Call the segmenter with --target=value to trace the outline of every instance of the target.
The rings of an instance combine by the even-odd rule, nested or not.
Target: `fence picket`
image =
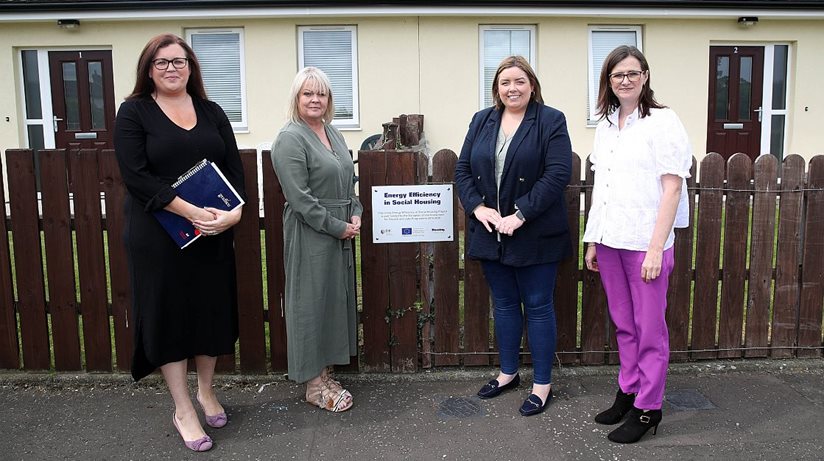
[[[80,310],[82,314],[84,347],[86,358],[86,370],[112,371],[112,356],[110,326],[107,299],[100,199],[100,188],[98,176],[98,151],[94,149],[82,149],[69,152],[69,169],[70,187],[74,197],[75,231],[77,246],[77,260],[80,291]]]
[[[266,246],[267,276],[267,296],[270,345],[270,359],[272,371],[282,371],[287,369],[287,350],[284,295],[285,281],[283,227],[283,215],[285,204],[285,199],[270,158],[271,151],[265,149],[262,153],[264,228]]]
[[[559,263],[554,295],[554,304],[556,313],[557,335],[557,357],[561,364],[569,364],[577,362],[577,349],[578,291],[581,274],[579,267],[580,250],[579,246],[580,224],[580,205],[582,185],[580,178],[581,161],[579,155],[573,154],[571,169],[571,182],[564,194],[564,198],[567,208],[567,219],[570,233],[572,252],[570,256]]]
[[[459,350],[459,236],[458,216],[461,212],[458,203],[457,191],[452,187],[454,233],[452,242],[437,242],[433,244],[433,299],[435,324],[434,329],[434,350],[439,353],[448,353],[457,354]],[[445,149],[436,153],[433,159],[433,174],[432,179],[434,183],[443,183],[452,182],[457,158],[456,154],[452,150]],[[459,355],[435,355],[433,362],[435,366],[459,365]]]
[[[584,269],[581,314],[581,345],[582,351],[581,364],[601,364],[605,363],[609,337],[608,328],[614,330],[609,317],[605,292],[602,286],[599,273]],[[586,184],[594,184],[594,173],[591,168],[591,162],[587,158],[586,167]],[[592,189],[588,188],[585,192],[585,217],[588,217],[592,198]]]
[[[700,190],[698,211],[694,298],[691,348],[699,352],[692,352],[691,357],[695,359],[705,359],[714,358],[718,355],[714,350],[716,346],[716,328],[717,316],[720,245],[723,189],[724,161],[720,154],[710,153],[701,162]]]
[[[17,318],[15,310],[11,264],[11,256],[9,244],[9,230],[7,226],[7,218],[5,194],[5,188],[2,174],[0,174],[0,201],[3,205],[2,212],[0,216],[0,234],[3,238],[0,242],[0,368],[9,369],[16,369],[20,367],[17,327]],[[0,156],[0,173],[4,170],[2,156]]]
[[[98,158],[98,163],[102,185],[102,189],[105,195],[106,229],[107,233],[109,269],[111,284],[111,314],[113,318],[116,356],[116,365],[119,370],[126,371],[130,369],[133,350],[133,330],[131,326],[131,296],[129,290],[129,277],[126,252],[123,238],[125,227],[125,213],[126,191],[113,150],[103,150]]]
[[[801,280],[801,294],[799,314],[798,341],[799,347],[812,349],[798,349],[798,357],[821,357],[822,351],[821,331],[822,317],[822,298],[824,298],[824,155],[820,155],[813,158],[809,164],[806,198],[806,216],[803,239],[803,248]]]
[[[260,224],[259,220],[258,205],[257,150],[243,148],[240,152],[245,179],[246,205],[244,205],[241,220],[234,228],[235,254],[237,279],[240,367],[243,372],[266,372],[266,349],[265,345],[262,273]]]
[[[745,341],[746,348],[744,352],[746,357],[766,357],[769,352],[767,348],[773,272],[772,271],[776,217],[777,176],[778,168],[777,157],[770,155],[757,157],[754,166],[754,181],[755,191],[753,200],[750,263]]]
[[[388,278],[389,292],[389,313],[391,337],[390,341],[391,371],[406,373],[417,371],[417,312],[416,305],[418,301],[417,284],[417,260],[420,246],[415,243],[398,243],[387,245],[387,271],[383,276]],[[388,168],[387,185],[419,184],[417,152],[394,151],[390,154],[392,161],[392,168]]]
[[[799,247],[801,240],[801,227],[802,221],[804,176],[805,166],[803,158],[794,154],[784,159],[781,177],[781,190],[779,194],[779,220],[776,264],[774,308],[771,338],[771,357],[780,358],[795,356],[795,350],[790,348],[797,345],[799,288]]]
[[[727,176],[725,208],[722,272],[721,297],[719,316],[719,358],[732,358],[741,357],[742,333],[744,322],[747,239],[739,237],[747,235],[749,220],[750,200],[751,196],[752,162],[747,154],[737,153],[727,160]]]
[[[81,369],[81,356],[78,323],[79,315],[75,291],[74,256],[72,249],[72,218],[70,214],[69,191],[66,174],[67,166],[66,150],[43,150],[39,152],[40,174],[41,184],[49,184],[41,190],[43,216],[42,222],[48,283],[48,308],[51,319],[53,348],[55,369],[60,371]]]
[[[362,310],[361,319],[363,331],[363,361],[360,367],[365,371],[374,371],[383,372],[390,371],[390,334],[388,312],[389,304],[389,284],[385,277],[388,272],[388,245],[373,243],[372,218],[372,187],[387,184],[389,164],[386,157],[394,154],[386,151],[360,151],[358,156],[359,162],[359,198],[364,208],[361,231],[361,252],[362,286],[368,288],[362,290]]]
[[[693,239],[695,200],[696,194],[695,189],[697,165],[693,157],[690,173],[690,178],[686,179],[688,195],[690,223],[689,227],[675,229],[674,258],[674,267],[670,279],[667,297],[667,305],[666,320],[669,332],[670,360],[674,362],[685,361],[689,358],[687,351],[689,343],[688,341],[693,273],[692,267],[693,255]]]
[[[17,309],[19,316],[23,361],[23,368],[30,370],[41,370],[48,369],[50,365],[50,355],[45,302],[40,233],[38,227],[38,213],[33,152],[28,149],[12,149],[6,151],[7,167],[12,174],[8,174],[8,180],[14,255],[14,263],[17,285]]]

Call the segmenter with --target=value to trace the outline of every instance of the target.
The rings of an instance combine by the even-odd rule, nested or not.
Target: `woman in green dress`
[[[297,73],[291,89],[288,121],[278,134],[271,150],[271,158],[286,199],[283,219],[285,272],[286,276],[285,307],[287,338],[288,375],[291,380],[306,384],[306,402],[336,413],[347,410],[353,405],[352,395],[331,377],[331,365],[348,363],[357,350],[357,331],[352,241],[360,232],[362,207],[354,191],[354,165],[342,135],[331,124],[334,114],[331,86],[326,75],[317,68],[307,67]]]

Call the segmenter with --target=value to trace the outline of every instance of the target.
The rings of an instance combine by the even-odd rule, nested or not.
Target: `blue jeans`
[[[540,264],[523,267],[514,267],[502,264],[496,261],[482,261],[482,268],[493,295],[495,333],[499,351],[501,371],[506,374],[513,374],[517,372],[525,315],[527,327],[529,348],[532,355],[535,384],[550,384],[552,368],[556,346],[556,324],[553,295],[557,271],[557,263]]]

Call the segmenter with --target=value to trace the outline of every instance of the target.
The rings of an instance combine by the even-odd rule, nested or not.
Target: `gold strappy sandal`
[[[335,412],[342,412],[351,408],[353,404],[353,398],[350,392],[343,388],[341,384],[330,376],[326,368],[321,375],[321,381],[317,384],[307,384],[306,397],[306,402],[328,411]]]

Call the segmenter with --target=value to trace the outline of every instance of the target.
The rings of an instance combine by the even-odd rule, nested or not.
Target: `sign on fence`
[[[398,243],[452,241],[454,237],[453,218],[453,184],[438,185],[376,186],[372,188],[373,224],[373,243]]]

